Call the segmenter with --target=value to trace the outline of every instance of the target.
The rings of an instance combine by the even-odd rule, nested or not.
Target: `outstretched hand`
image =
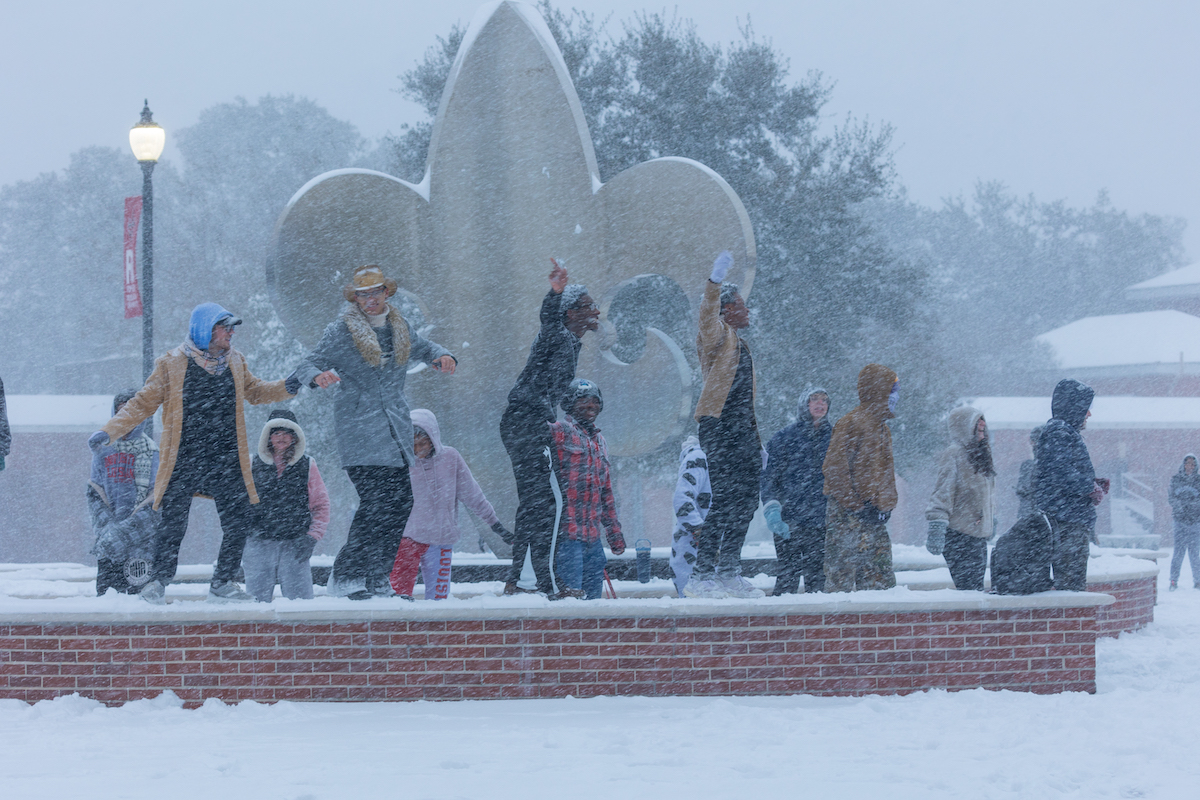
[[[558,264],[554,258],[550,258],[553,267],[549,275],[549,281],[553,292],[560,295],[568,283],[568,274],[566,269]]]
[[[449,355],[444,355],[431,361],[431,365],[435,370],[451,375],[455,373],[457,363],[453,357]]]

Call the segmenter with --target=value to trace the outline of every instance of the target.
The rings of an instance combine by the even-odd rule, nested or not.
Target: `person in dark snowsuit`
[[[151,578],[158,513],[152,507],[155,477],[159,464],[159,449],[147,432],[151,420],[144,420],[127,434],[107,445],[108,435],[97,431],[89,439],[92,456],[91,473],[86,494],[96,540],[91,552],[97,556],[96,595],[103,595],[110,588],[120,593],[137,594]],[[115,395],[111,411],[114,417],[137,392],[132,390]]]
[[[1096,507],[1107,489],[1107,481],[1097,481],[1088,450],[1081,434],[1086,425],[1094,393],[1091,388],[1073,379],[1063,379],[1055,388],[1052,398],[1052,418],[1047,422],[1035,448],[1036,470],[1035,504],[1045,514],[1050,525],[1053,579],[1054,589],[1085,591],[1089,543],[1095,539]]]
[[[557,421],[556,407],[574,378],[583,334],[598,327],[599,309],[582,284],[568,284],[568,272],[556,263],[549,276],[550,290],[543,300],[540,313],[540,329],[532,345],[525,365],[509,395],[500,425],[501,440],[512,463],[518,498],[513,537],[512,565],[504,589],[505,595],[520,592],[518,585],[527,554],[536,576],[536,590],[552,597],[560,591],[550,563],[556,504],[551,483],[553,475],[547,448],[547,426]]]
[[[776,554],[776,581],[773,595],[796,593],[803,575],[805,593],[824,591],[824,571],[827,501],[824,494],[822,465],[828,450],[833,427],[829,420],[829,395],[823,388],[807,391],[800,401],[797,422],[778,431],[767,443],[768,461],[761,478],[760,495],[768,525],[774,535]]]
[[[1189,554],[1193,583],[1196,588],[1200,588],[1200,472],[1195,454],[1188,453],[1185,457],[1177,473],[1170,479],[1169,498],[1174,526],[1174,548],[1170,569],[1170,590],[1176,590],[1185,553]]]

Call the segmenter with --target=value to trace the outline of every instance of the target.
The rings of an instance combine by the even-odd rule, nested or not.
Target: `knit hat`
[[[216,303],[211,302],[198,305],[192,310],[189,326],[189,337],[196,347],[202,350],[207,350],[211,342],[212,328],[219,323],[229,326],[234,326],[242,324],[242,319],[235,316],[228,310]]]
[[[584,284],[568,284],[563,290],[560,300],[560,308],[564,314],[569,310],[576,307],[581,297],[589,292]]]
[[[573,411],[575,405],[579,399],[589,396],[599,400],[601,411],[603,410],[603,400],[601,392],[598,386],[590,380],[577,378],[572,381],[563,396],[560,403],[561,408],[569,414]]]
[[[730,282],[722,282],[720,289],[720,304],[723,306],[734,302],[736,297],[740,295],[740,289],[737,284]]]

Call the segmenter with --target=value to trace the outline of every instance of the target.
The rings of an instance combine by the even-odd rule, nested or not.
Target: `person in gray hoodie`
[[[327,586],[329,594],[360,600],[393,594],[388,578],[414,501],[408,468],[414,463],[413,428],[404,389],[409,364],[424,362],[446,375],[453,375],[458,361],[446,349],[422,337],[388,300],[396,293],[398,286],[375,264],[358,268],[343,293],[349,304],[337,320],[329,324],[316,348],[305,358],[289,380],[289,388],[305,385],[327,388],[337,384],[334,418],[340,460],[361,500],[352,520],[347,540],[337,556]]]
[[[931,554],[944,556],[957,589],[983,591],[987,562],[987,541],[995,534],[995,475],[987,426],[982,412],[969,405],[952,410],[947,421],[952,443],[940,456],[936,483],[925,512],[928,523],[927,549]]]

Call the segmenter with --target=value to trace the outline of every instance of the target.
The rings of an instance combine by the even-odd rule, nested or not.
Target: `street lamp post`
[[[142,257],[143,267],[142,290],[143,314],[143,380],[148,379],[153,367],[153,201],[152,172],[165,144],[165,131],[153,121],[147,99],[143,109],[140,122],[130,130],[129,138],[131,148],[143,171],[142,209],[144,221],[142,239]]]

